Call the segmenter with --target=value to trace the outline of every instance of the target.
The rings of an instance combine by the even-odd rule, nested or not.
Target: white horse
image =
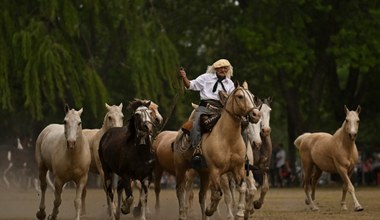
[[[82,133],[82,127],[81,116],[83,109],[78,110],[70,109],[66,104],[65,109],[66,114],[63,125],[55,124],[48,125],[39,135],[36,141],[36,159],[39,170],[39,177],[41,184],[41,199],[38,212],[36,214],[37,218],[41,220],[46,218],[45,205],[45,194],[47,186],[46,177],[47,171],[50,170],[54,176],[55,194],[54,207],[49,219],[56,220],[61,202],[62,188],[65,182],[74,181],[76,185],[76,196],[74,201],[74,205],[76,209],[76,220],[79,220],[81,215],[85,215],[85,193],[82,192],[86,186],[91,159],[91,154],[89,145],[87,140]]]

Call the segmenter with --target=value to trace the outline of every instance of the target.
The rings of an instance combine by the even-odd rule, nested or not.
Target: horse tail
[[[298,149],[300,149],[301,144],[303,139],[304,139],[304,137],[308,136],[312,133],[305,133],[296,138],[296,141],[295,139],[294,144],[297,148]]]

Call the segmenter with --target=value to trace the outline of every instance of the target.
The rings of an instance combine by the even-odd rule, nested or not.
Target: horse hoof
[[[363,207],[359,206],[354,208],[356,209],[353,211],[357,212],[362,211],[365,209]]]
[[[236,213],[236,217],[240,219],[245,217],[244,213],[245,212],[241,210]]]
[[[311,210],[314,211],[319,211],[319,208],[317,207],[312,207]]]
[[[36,217],[40,220],[42,220],[46,218],[46,212],[44,211],[38,211],[36,215]]]
[[[136,218],[142,215],[141,206],[138,206],[134,207],[134,208],[132,212],[133,216]]]
[[[262,203],[261,203],[258,201],[254,201],[254,208],[256,209],[260,209],[262,207]]]
[[[50,220],[56,220],[56,217],[54,217],[51,215],[49,215],[47,219]]]
[[[211,216],[213,215],[214,211],[213,211],[208,208],[206,208],[205,213],[205,215],[210,217]]]

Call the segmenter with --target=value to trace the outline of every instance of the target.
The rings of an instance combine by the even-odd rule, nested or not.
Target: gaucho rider
[[[210,114],[214,113],[209,108],[222,108],[222,103],[220,102],[219,91],[224,91],[229,95],[235,88],[234,84],[231,78],[233,75],[233,67],[227,59],[220,59],[214,63],[210,66],[208,66],[206,73],[199,75],[196,79],[190,80],[187,77],[185,70],[181,68],[179,73],[182,78],[183,83],[187,89],[195,91],[199,91],[201,100],[199,106],[196,110],[194,115],[194,119],[190,135],[191,147],[196,148],[201,140],[201,135],[200,119],[201,115],[206,114]]]

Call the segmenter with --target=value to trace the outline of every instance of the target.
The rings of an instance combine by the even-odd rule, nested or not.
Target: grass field
[[[316,201],[321,211],[315,212],[310,211],[304,202],[304,195],[303,188],[296,188],[274,188],[269,191],[264,205],[261,209],[256,211],[252,219],[286,220],[299,219],[316,220],[333,219],[354,220],[358,219],[365,220],[376,220],[380,219],[380,187],[357,187],[356,192],[359,201],[364,208],[363,212],[354,212],[352,198],[348,193],[347,198],[347,203],[350,210],[346,212],[340,211],[341,187],[321,187],[317,188]],[[39,200],[39,195],[34,190],[22,191],[0,189],[0,220],[17,220],[36,219],[35,214],[38,208]],[[166,220],[173,220],[178,219],[178,204],[175,191],[171,189],[163,190],[161,196],[161,208],[159,212],[154,209],[154,191],[151,189],[149,193],[149,212],[148,219],[157,220],[161,219]],[[106,212],[105,193],[99,189],[90,189],[87,193],[86,203],[88,220],[102,220],[107,219]],[[73,201],[76,190],[68,189],[62,193],[62,202],[58,219],[63,220],[73,219],[75,215]],[[198,196],[194,197],[193,211],[188,220],[200,219],[200,209],[198,203]],[[53,201],[53,193],[47,190],[46,207],[47,213],[51,212]],[[224,219],[225,209],[224,201],[222,200],[220,206],[220,211],[209,219]],[[120,219],[135,219],[132,215],[125,215]],[[135,202],[137,202],[137,193],[135,193]]]

